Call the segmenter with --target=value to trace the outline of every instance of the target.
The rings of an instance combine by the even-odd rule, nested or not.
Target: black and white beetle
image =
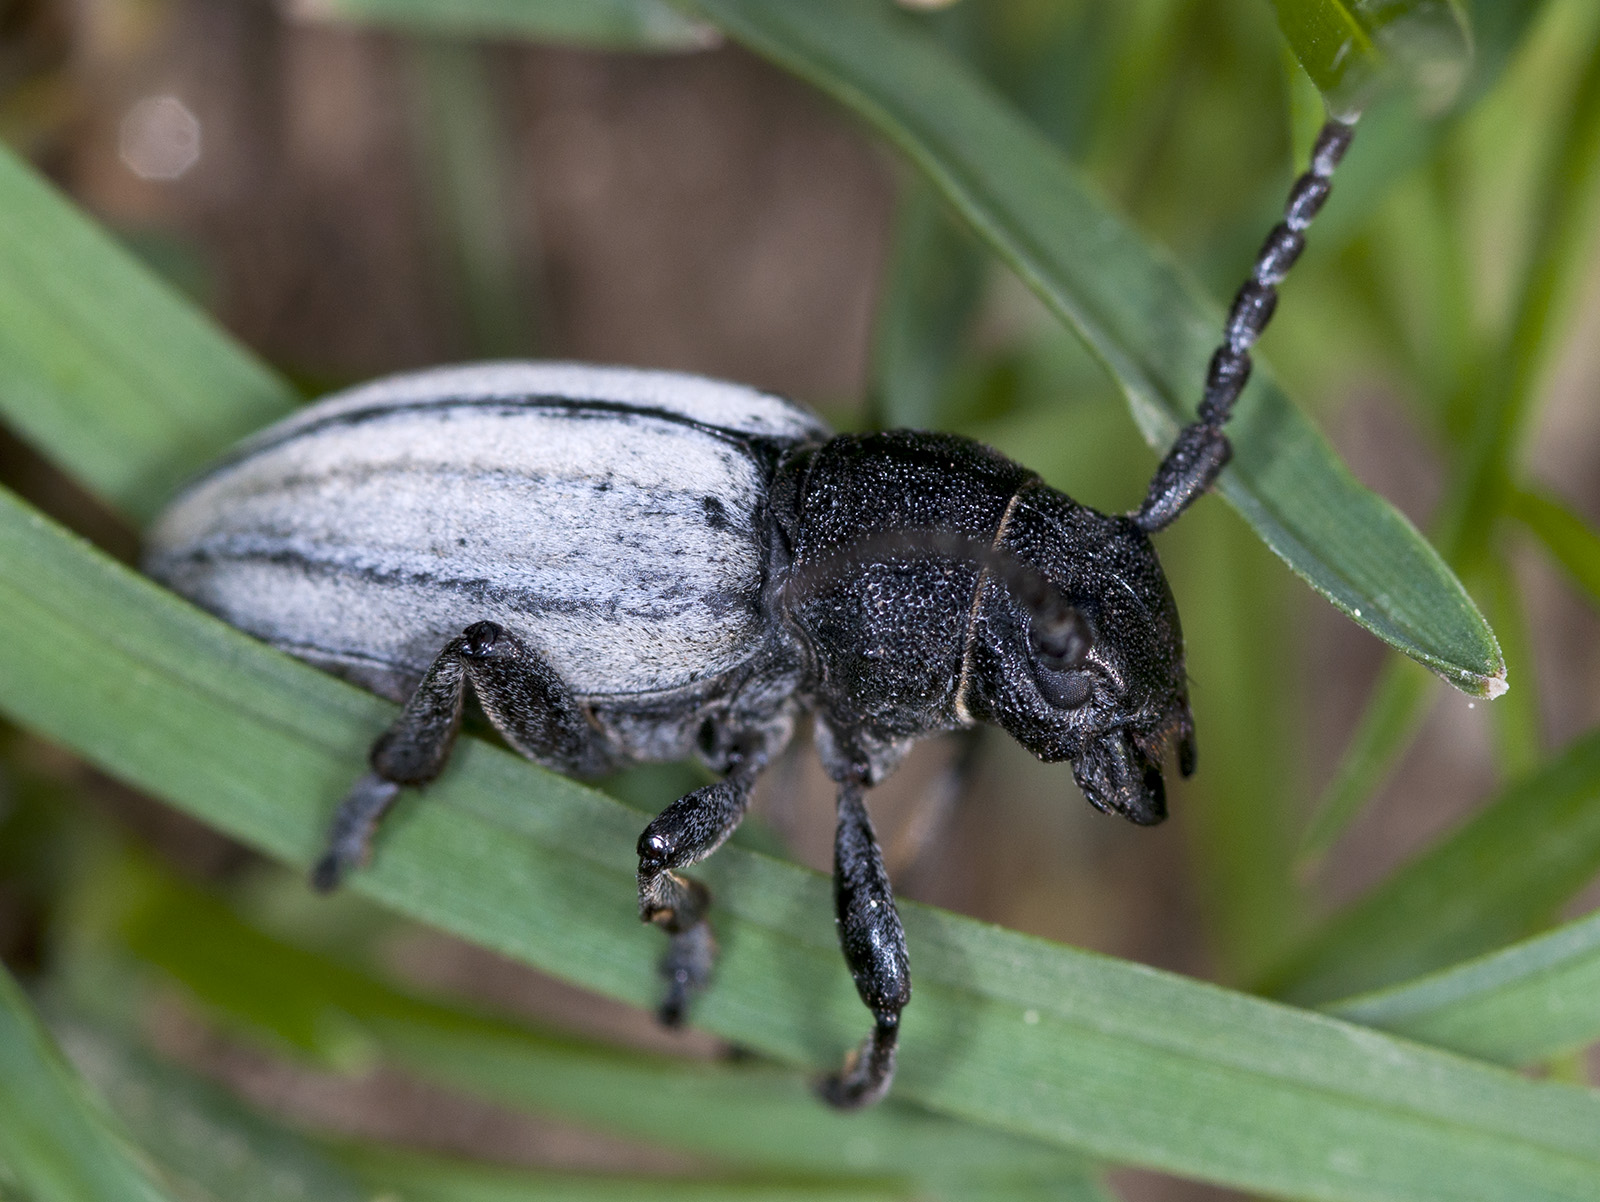
[[[1185,776],[1196,764],[1178,611],[1150,541],[1212,483],[1231,453],[1222,428],[1250,372],[1250,355],[1351,135],[1350,125],[1330,121],[1229,315],[1196,421],[1181,432],[1135,514],[1111,517],[1080,505],[989,448],[952,435],[904,431],[836,437],[802,408],[746,388],[678,374],[556,364],[489,364],[399,376],[337,395],[260,434],[188,488],[154,525],[145,562],[151,575],[247,632],[405,705],[336,815],[314,882],[328,890],[365,857],[376,825],[403,786],[430,782],[446,763],[468,692],[514,749],[567,774],[595,775],[630,760],[671,761],[697,755],[723,778],[670,804],[638,840],[640,914],[670,933],[663,1018],[674,1023],[712,970],[707,890],[677,872],[712,853],[741,821],[756,777],[786,743],[801,710],[815,714],[818,752],[838,788],[835,895],[841,947],[875,1027],[821,1093],[840,1108],[875,1102],[892,1082],[899,1017],[911,994],[905,938],[862,795],[889,774],[917,738],[982,722],[999,724],[1044,761],[1067,760],[1090,803],[1144,825],[1165,817],[1162,757],[1174,744]]]

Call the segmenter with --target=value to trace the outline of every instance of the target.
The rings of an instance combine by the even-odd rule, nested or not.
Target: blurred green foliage
[[[1218,977],[1495,1064],[1536,1064],[1600,1038],[1600,941],[1589,918],[1552,928],[1600,864],[1600,732],[1557,747],[1528,614],[1526,559],[1543,558],[1587,605],[1600,606],[1600,539],[1584,498],[1562,496],[1527,455],[1594,272],[1600,165],[1600,10],[1587,0],[1441,2],[965,0],[935,14],[871,14],[871,27],[909,56],[867,69],[805,35],[808,20],[752,0],[711,0],[676,10],[654,0],[328,0],[319,16],[402,30],[427,206],[448,252],[436,269],[486,354],[543,343],[538,284],[508,271],[507,182],[478,37],[548,37],[658,52],[702,45],[715,25],[814,80],[909,152],[928,176],[905,174],[876,332],[870,419],[959,430],[989,442],[1092,505],[1133,507],[1155,460],[1122,408],[1141,388],[1117,353],[1171,366],[1171,409],[1186,405],[1184,351],[1123,329],[1089,347],[1017,287],[1005,261],[1062,313],[1131,287],[1147,262],[1222,302],[1272,220],[1321,116],[1317,87],[1371,106],[1262,350],[1285,394],[1331,428],[1358,391],[1381,391],[1444,469],[1429,535],[1499,633],[1512,692],[1490,705],[1497,796],[1354,903],[1330,914],[1312,873],[1378,795],[1440,696],[1436,679],[1391,651],[1321,797],[1308,758],[1327,718],[1299,637],[1312,602],[1232,511],[1207,501],[1161,540],[1185,620],[1204,768],[1178,797]],[[967,1089],[939,1079],[934,1052],[958,1078],[972,1047],[927,1036],[894,1104],[849,1121],[814,1107],[793,1067],[819,1050],[767,978],[830,963],[825,928],[785,936],[790,894],[827,908],[817,881],[735,847],[719,856],[731,955],[706,1025],[775,1057],[741,1065],[688,1063],[575,1041],[445,1000],[420,1001],[385,979],[375,948],[396,921],[351,898],[274,924],[268,868],[202,891],[121,844],[73,767],[16,732],[0,743],[0,902],[37,940],[10,945],[32,997],[0,978],[0,1197],[417,1198],[1106,1198],[1088,1153],[1296,1198],[1582,1198],[1600,1194],[1600,1104],[1587,1090],[1519,1079],[1313,1016],[978,927],[916,906],[908,910],[923,1007],[1016,1074]],[[382,721],[382,707],[209,625],[10,500],[0,530],[0,704],[12,718],[284,860],[305,858],[326,788]],[[293,403],[294,390],[208,323],[10,157],[0,164],[0,408],[8,424],[124,517],[141,520],[193,465]],[[639,934],[592,915],[584,900],[627,891],[630,810],[474,749],[440,811],[398,831],[368,886],[390,906],[627,999],[649,992]],[[491,1170],[288,1129],[151,1049],[149,1016],[173,1005],[274,1056],[354,1075],[386,1063],[465,1092],[691,1157],[676,1180]],[[993,89],[1127,221],[1133,257],[1058,264],[991,178],[960,175],[967,147],[937,124],[952,88],[921,97],[893,66],[961,63],[960,88]],[[21,38],[0,24],[0,137],[32,153],[71,118],[71,80]],[[492,890],[453,878],[504,863],[508,888],[574,925],[571,940],[525,929],[536,914],[494,913]],[[239,741],[184,760],[178,721],[141,725],[141,699],[190,691],[193,727]],[[229,781],[229,762],[283,764],[287,782]],[[1157,1114],[1081,1113],[1145,1089]],[[209,698],[193,664],[231,676],[234,695]],[[815,1011],[851,1013],[848,986],[836,981]],[[1017,1061],[1014,1018],[1049,1058]],[[516,820],[502,790],[551,817]],[[40,1013],[71,1055],[80,1080],[49,1045]],[[1078,180],[1019,161],[1016,177]],[[1082,1064],[1102,1077],[1060,1082],[1061,1066]],[[994,976],[961,985],[970,962]]]

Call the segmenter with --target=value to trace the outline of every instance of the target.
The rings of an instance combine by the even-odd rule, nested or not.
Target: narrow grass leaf
[[[1412,98],[1399,93],[1383,96],[1362,115],[1359,135],[1339,170],[1337,186],[1316,224],[1316,243],[1325,252],[1343,246],[1363,228],[1388,194],[1417,167],[1431,158],[1461,120],[1471,113],[1474,102],[1493,88],[1546,7],[1542,0],[1470,0],[1466,5],[1472,37],[1469,74],[1450,117],[1437,120],[1423,114]]]
[[[1302,839],[1298,857],[1307,865],[1314,862],[1327,852],[1369,802],[1399,756],[1411,744],[1428,713],[1428,704],[1435,694],[1430,677],[1407,659],[1387,659],[1332,777],[1317,802]]]
[[[0,965],[0,1160],[34,1202],[165,1202],[170,1196],[131,1142],[89,1094],[32,1011],[23,992],[4,967]]]
[[[1203,770],[1185,785],[1184,811],[1194,863],[1193,871],[1219,973],[1229,982],[1247,981],[1279,960],[1310,927],[1307,900],[1291,874],[1297,831],[1286,797],[1303,796],[1302,736],[1291,708],[1283,704],[1282,668],[1294,654],[1294,637],[1282,616],[1291,605],[1294,585],[1236,517],[1221,508],[1190,514],[1162,553],[1183,590],[1187,655]],[[1411,665],[1420,676],[1433,680],[1422,668]]]
[[[1539,936],[1400,985],[1336,1002],[1324,1008],[1330,1014],[1473,1056],[1514,1066],[1533,1065],[1579,1049],[1600,1038],[1600,914],[1593,914]]]
[[[774,1182],[689,1178],[588,1175],[493,1168],[382,1149],[352,1149],[344,1157],[378,1196],[402,1197],[409,1202],[638,1202],[643,1198],[655,1202],[912,1202],[912,1195],[889,1184],[877,1185],[819,1182]]]
[[[1164,448],[1193,413],[1210,353],[1219,339],[1222,313],[1185,273],[1118,219],[1062,155],[955,60],[885,5],[825,0],[799,5],[770,0],[696,0],[694,7],[736,38],[839,99],[905,152],[1025,282],[1083,337],[1121,386],[1148,442]],[[1487,696],[1502,691],[1504,665],[1492,634],[1464,590],[1430,546],[1393,507],[1358,484],[1320,435],[1259,369],[1229,429],[1235,456],[1219,489],[1291,569],[1353,619],[1466,691]]]
[[[178,484],[235,440],[287,412],[296,399],[286,384],[148,271],[8,150],[0,148],[0,418],[100,498],[136,521],[149,517]]]
[[[314,19],[379,25],[423,33],[476,38],[515,38],[566,43],[600,49],[669,51],[701,49],[708,45],[708,30],[675,10],[666,0],[296,0],[295,15]]]
[[[170,1064],[164,1063],[93,1024],[69,1019],[57,1026],[74,1061],[144,1149],[178,1183],[184,1202],[369,1202],[370,1196],[356,1178],[313,1142],[255,1113],[220,1088]]]
[[[1326,98],[1330,112],[1349,117],[1360,113],[1386,84],[1403,84],[1422,94],[1422,108],[1439,112],[1457,95],[1472,63],[1472,41],[1463,12],[1447,0],[1273,0],[1280,28],[1303,68]]]
[[[1562,122],[1561,134],[1545,170],[1536,204],[1535,241],[1527,263],[1503,358],[1507,415],[1501,424],[1503,440],[1516,442],[1556,353],[1574,322],[1596,243],[1597,216],[1600,212],[1600,23],[1590,22],[1588,60],[1575,80],[1568,104],[1555,118]]]
[[[1560,113],[1564,126],[1556,149],[1539,182],[1534,249],[1518,283],[1518,295],[1500,345],[1486,359],[1493,366],[1482,374],[1472,404],[1464,462],[1452,480],[1437,529],[1439,545],[1450,565],[1464,571],[1483,560],[1503,507],[1517,507],[1505,482],[1544,367],[1570,321],[1574,278],[1588,260],[1600,132],[1600,55],[1592,47],[1590,61],[1574,86],[1574,104]],[[1408,745],[1423,716],[1428,693],[1397,664],[1387,664],[1374,695],[1307,832],[1303,853],[1309,860],[1325,850],[1359,812]],[[1489,55],[1502,61],[1530,25],[1528,5],[1507,5],[1503,10],[1480,4],[1475,8],[1490,36]],[[1460,282],[1452,277],[1435,290],[1443,304],[1459,309]],[[1447,255],[1440,264],[1456,262]]]
[[[429,198],[438,255],[444,261],[441,279],[452,283],[474,357],[526,357],[534,351],[535,321],[521,269],[526,259],[518,232],[529,224],[528,199],[514,196],[507,174],[510,142],[505,133],[483,46],[436,38],[411,38],[405,45],[422,189]]]
[[[1497,553],[1485,559],[1480,574],[1486,608],[1493,617],[1508,665],[1514,667],[1520,687],[1489,708],[1495,738],[1496,766],[1502,778],[1516,778],[1534,770],[1545,757],[1541,709],[1542,693],[1528,617],[1517,578],[1501,547]]]
[[[1559,500],[1543,492],[1522,489],[1514,492],[1509,503],[1510,513],[1536,537],[1548,553],[1583,591],[1592,605],[1600,606],[1600,534]]]
[[[639,1198],[657,1202],[825,1202],[913,1202],[929,1196],[923,1193],[909,1194],[887,1182],[879,1184],[819,1180],[772,1183],[758,1180],[741,1180],[608,1177],[520,1171],[468,1165],[382,1149],[356,1149],[345,1158],[377,1190],[396,1190],[409,1202],[638,1202]],[[950,1202],[1116,1202],[1094,1183],[1066,1179],[1044,1183],[993,1183],[960,1187],[935,1195]]]
[[[1472,428],[1464,439],[1464,465],[1453,481],[1440,524],[1440,543],[1449,562],[1467,570],[1487,552],[1492,534],[1509,503],[1512,463],[1536,405],[1550,363],[1574,317],[1583,267],[1589,262],[1600,201],[1600,23],[1590,22],[1588,55],[1573,86],[1570,103],[1560,112],[1561,133],[1537,186],[1533,247],[1517,282],[1516,297],[1502,342],[1490,359],[1472,415]]]
[[[335,1067],[382,1058],[426,1079],[513,1106],[758,1172],[891,1177],[920,1182],[939,1197],[950,1178],[1027,1177],[1061,1180],[1087,1176],[1086,1164],[1068,1152],[939,1117],[895,1101],[860,1115],[843,1115],[820,1106],[798,1074],[770,1065],[687,1061],[606,1047],[420,1001],[316,954],[284,944],[246,924],[217,897],[132,863],[96,885],[123,898],[115,934],[137,958],[184,987],[222,1021],[259,1039],[263,1034]]]
[[[1268,993],[1296,1002],[1314,1003],[1390,985],[1523,938],[1552,918],[1557,909],[1600,869],[1600,732],[1581,739],[1540,770],[1514,783],[1489,806],[1330,921],[1262,985]]]
[[[907,903],[903,908],[918,985],[904,1028],[898,1096],[943,1113],[1092,1154],[1278,1195],[1320,1199],[1588,1199],[1600,1194],[1600,1098],[1575,1087],[1529,1080],[1307,1013]],[[297,866],[312,862],[329,812],[394,708],[256,643],[182,603],[9,499],[0,501],[0,707],[18,722],[250,845]],[[351,886],[391,907],[609,996],[645,1005],[656,1001],[658,935],[636,921],[634,848],[640,813],[470,738],[422,803],[406,801],[385,827],[373,864]],[[718,898],[719,975],[694,1014],[697,1025],[782,1060],[814,1067],[835,1065],[868,1023],[838,956],[829,885],[822,876],[730,846],[706,863],[703,875]]]
[[[872,387],[880,424],[887,427],[935,428],[941,425],[940,406],[981,295],[986,256],[969,232],[945,211],[941,198],[920,178],[907,182],[899,203],[894,243],[876,320]]]
[[[942,1202],[1118,1202],[1118,1197],[1107,1188],[1092,1180],[1067,1178],[1058,1180],[986,1181],[981,1179],[946,1182],[939,1190],[938,1197]]]

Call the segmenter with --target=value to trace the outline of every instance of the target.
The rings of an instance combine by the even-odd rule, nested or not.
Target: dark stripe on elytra
[[[486,578],[449,577],[426,571],[378,568],[320,559],[287,548],[231,550],[201,546],[182,554],[167,556],[157,575],[175,579],[177,565],[261,564],[294,569],[311,578],[330,579],[341,578],[382,587],[411,586],[446,592],[482,606],[512,606],[527,614],[558,613],[616,620],[620,600],[616,596],[601,604],[570,598],[553,598],[533,591],[498,585]],[[680,577],[666,571],[651,576],[639,575],[639,580],[666,580],[672,583],[654,599],[700,601],[719,617],[743,610],[756,617],[759,613],[759,588],[752,588],[748,597],[720,589],[697,596],[684,587]],[[629,612],[629,618],[668,622],[680,609],[676,607]]]
[[[401,415],[423,412],[446,412],[458,409],[499,410],[508,413],[535,411],[563,412],[579,416],[624,415],[652,418],[706,434],[742,448],[759,460],[769,475],[783,449],[807,440],[802,437],[790,438],[753,434],[705,423],[671,411],[615,401],[547,396],[521,397],[445,397],[421,401],[375,404],[343,413],[325,416],[271,437],[242,444],[184,486],[185,493],[243,461],[309,435],[325,430],[352,427]]]
[[[592,492],[609,492],[616,484],[609,477],[582,478],[507,469],[408,461],[395,463],[364,463],[335,466],[315,474],[295,472],[260,480],[250,485],[234,484],[229,488],[229,499],[236,501],[278,496],[291,500],[299,491],[315,493],[330,481],[353,486],[380,480],[420,477],[432,480],[464,481],[507,493],[514,488],[528,493],[552,482],[586,487]],[[636,507],[640,516],[699,517],[711,528],[747,538],[753,536],[753,527],[745,510],[736,511],[737,519],[716,497],[702,496],[699,489],[647,489],[631,483],[627,486],[641,498]],[[668,503],[682,498],[681,506],[673,507]]]

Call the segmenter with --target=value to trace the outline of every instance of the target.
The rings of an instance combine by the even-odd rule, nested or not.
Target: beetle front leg
[[[864,786],[849,780],[840,785],[835,853],[834,890],[840,945],[862,1000],[873,1014],[876,1024],[861,1045],[848,1056],[842,1070],[818,1083],[823,1100],[840,1109],[856,1109],[876,1102],[886,1094],[894,1075],[900,1013],[910,1000],[911,990],[906,941],[881,853],[863,800]]]
[[[669,949],[660,966],[669,988],[657,1014],[665,1025],[680,1025],[690,1000],[709,981],[716,946],[706,919],[711,893],[702,883],[674,872],[709,856],[732,834],[746,813],[756,772],[755,765],[738,762],[725,778],[674,801],[649,824],[638,840],[640,919],[660,925],[670,936]]]

